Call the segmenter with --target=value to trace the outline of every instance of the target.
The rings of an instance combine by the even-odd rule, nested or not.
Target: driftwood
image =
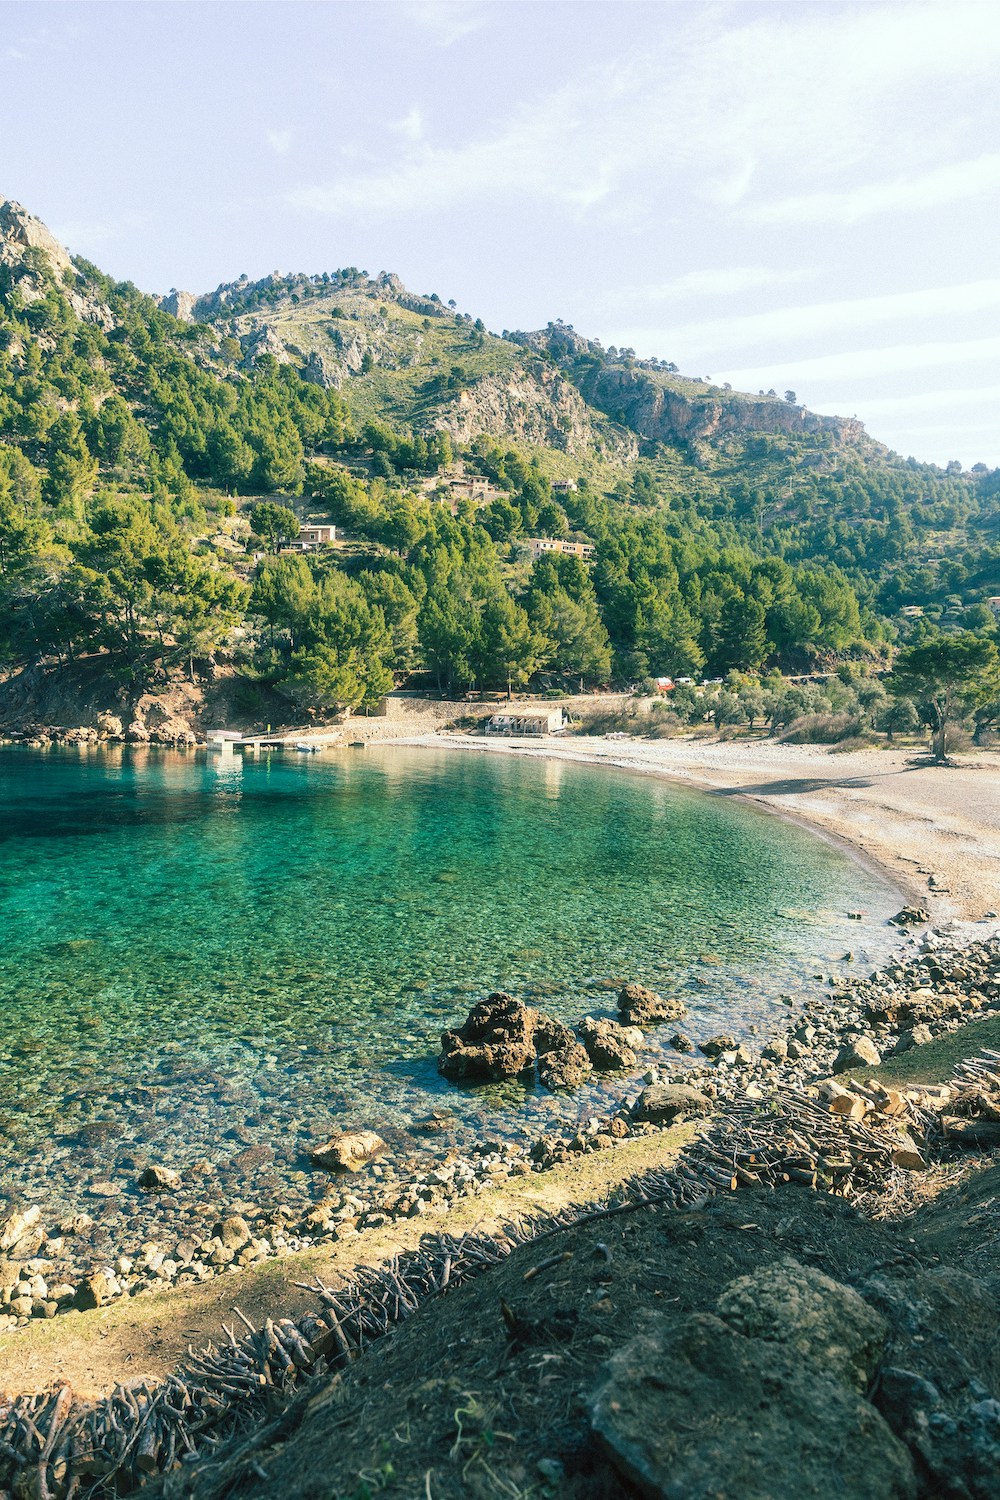
[[[714,1194],[792,1183],[874,1204],[897,1199],[908,1174],[893,1162],[901,1141],[898,1122],[870,1113],[862,1121],[833,1113],[814,1096],[781,1087],[768,1100],[731,1102],[671,1166],[650,1170],[621,1184],[611,1201],[599,1208],[577,1206],[529,1223],[509,1223],[493,1234],[427,1234],[416,1249],[377,1266],[361,1266],[338,1288],[320,1281],[295,1284],[316,1296],[317,1310],[298,1319],[267,1319],[259,1329],[238,1308],[221,1344],[190,1351],[177,1370],[153,1390],[145,1382],[120,1386],[100,1402],[76,1402],[69,1386],[0,1403],[0,1485],[38,1500],[90,1500],[131,1492],[151,1475],[178,1472],[180,1494],[186,1465],[209,1458],[220,1445],[281,1412],[303,1385],[344,1368],[428,1300],[484,1273],[525,1243],[541,1243],[579,1225],[656,1206],[699,1208]],[[986,1053],[957,1070],[958,1087],[1000,1090],[1000,1053]],[[907,1127],[946,1145],[937,1117],[910,1104]],[[529,1277],[563,1257],[558,1250],[526,1273]],[[993,1122],[966,1120],[960,1124],[980,1128]]]

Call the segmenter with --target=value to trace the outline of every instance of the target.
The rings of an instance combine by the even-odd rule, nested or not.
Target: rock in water
[[[788,1257],[778,1265],[772,1265],[731,1282],[715,1305],[718,1316],[745,1336],[785,1345],[793,1353],[831,1376],[864,1391],[869,1387],[883,1353],[888,1331],[888,1322],[853,1289]]]
[[[827,1500],[834,1494],[861,1500],[912,1500],[916,1486],[910,1455],[879,1414],[858,1392],[778,1345],[745,1337],[720,1319],[700,1313],[683,1320],[651,1319],[648,1331],[635,1338],[609,1361],[607,1378],[590,1403],[592,1430],[616,1469],[649,1500]]]
[[[457,1031],[445,1031],[441,1037],[442,1050],[438,1060],[439,1071],[452,1081],[494,1080],[516,1076],[533,1069],[535,1058],[535,1032],[539,1017],[537,1011],[504,992],[496,992],[471,1009],[464,1025]]]
[[[730,1034],[720,1034],[699,1044],[699,1050],[707,1057],[712,1058],[717,1057],[723,1053],[729,1051],[736,1050],[738,1045],[736,1038]]]
[[[180,1185],[180,1174],[173,1170],[156,1164],[151,1164],[144,1169],[139,1179],[139,1187],[147,1192],[169,1191]]]
[[[685,1014],[686,1008],[681,1000],[674,998],[665,998],[640,984],[628,983],[621,990],[618,997],[618,1008],[623,1022],[628,1025],[643,1026],[655,1025],[664,1021],[679,1019]]]
[[[904,907],[893,917],[889,919],[890,925],[903,926],[910,926],[923,925],[929,922],[930,918],[928,910],[921,907]]]
[[[642,1044],[642,1037],[637,1028],[626,1028],[613,1021],[586,1016],[577,1029],[590,1060],[594,1067],[602,1071],[609,1071],[635,1068],[637,1061],[634,1047]]]
[[[309,1159],[315,1165],[328,1170],[339,1170],[356,1171],[387,1149],[386,1142],[373,1131],[337,1132],[324,1143],[309,1152]]]
[[[586,1051],[569,1027],[552,1017],[542,1014],[538,1019],[533,1039],[539,1067],[539,1082],[551,1091],[568,1090],[578,1087],[592,1071],[592,1064]]]
[[[636,1103],[633,1113],[635,1119],[660,1124],[667,1124],[687,1118],[711,1113],[713,1101],[691,1085],[680,1083],[655,1083],[645,1088]]]
[[[539,1056],[539,1079],[543,1086],[553,1091],[572,1089],[579,1086],[592,1071],[591,1061],[584,1046],[574,1040],[567,1046],[549,1051]]]

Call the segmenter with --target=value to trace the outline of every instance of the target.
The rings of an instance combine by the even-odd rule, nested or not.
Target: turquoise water
[[[489,988],[505,987],[568,1020],[613,1007],[612,990],[625,978],[684,993],[692,1012],[684,1027],[695,1037],[775,1023],[782,992],[798,993],[855,949],[855,971],[867,971],[889,951],[876,926],[898,903],[887,885],[825,841],[734,800],[591,766],[389,747],[251,758],[122,749],[0,751],[0,1008],[0,1144],[7,1183],[70,1205],[94,1175],[125,1175],[147,1152],[182,1167],[198,1159],[231,1187],[243,1176],[258,1191],[308,1189],[301,1147],[329,1129],[350,1122],[406,1130],[442,1104],[452,1112],[456,1140],[488,1123],[495,1135],[558,1113],[574,1118],[593,1109],[598,1089],[559,1101],[518,1086],[465,1093],[442,1083],[435,1070],[438,1033]],[[845,914],[860,907],[875,919],[862,932]],[[240,1154],[263,1145],[264,1165]]]

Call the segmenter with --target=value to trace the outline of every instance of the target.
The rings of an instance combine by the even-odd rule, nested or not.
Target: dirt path
[[[179,1362],[189,1344],[197,1348],[219,1338],[224,1322],[232,1322],[235,1305],[257,1324],[267,1317],[291,1316],[315,1306],[315,1300],[294,1285],[318,1275],[332,1283],[357,1264],[374,1262],[416,1245],[423,1234],[440,1230],[457,1235],[475,1228],[490,1229],[504,1220],[561,1209],[572,1203],[599,1199],[623,1179],[650,1166],[670,1163],[695,1132],[692,1126],[680,1126],[661,1135],[625,1141],[612,1150],[587,1156],[546,1172],[507,1180],[480,1196],[457,1202],[448,1212],[430,1211],[416,1220],[400,1222],[329,1245],[268,1260],[249,1270],[215,1277],[209,1283],[174,1286],[158,1294],[117,1301],[99,1310],[66,1314],[5,1335],[0,1343],[0,1390],[10,1392],[41,1390],[60,1380],[68,1381],[79,1396],[88,1397],[110,1390],[117,1382],[160,1379]]]

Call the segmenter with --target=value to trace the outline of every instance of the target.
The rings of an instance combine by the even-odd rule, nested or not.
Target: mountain
[[[603,347],[558,321],[539,331],[495,333],[435,295],[413,295],[394,275],[356,270],[236,280],[202,296],[176,291],[156,299],[74,257],[19,204],[0,202],[0,651],[12,674],[78,671],[127,695],[223,671],[240,679],[247,698],[278,691],[300,711],[370,701],[407,676],[449,687],[634,680],[653,672],[743,671],[885,661],[909,614],[986,629],[985,599],[1000,592],[997,472],[944,470],[890,453],[855,421],[817,415],[774,393],[742,393],[683,376],[673,364]],[[342,544],[307,556],[294,549],[303,516],[333,520]],[[526,548],[527,536],[559,546]]]

